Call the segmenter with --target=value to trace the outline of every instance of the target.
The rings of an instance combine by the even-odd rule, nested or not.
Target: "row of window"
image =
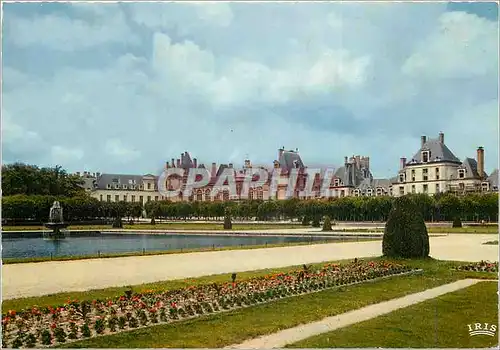
[[[424,181],[428,181],[429,179],[429,169],[425,168],[423,169],[422,170],[422,180]],[[440,175],[439,168],[435,168],[434,171],[434,179],[432,180],[438,180],[440,179]],[[412,169],[410,174],[411,176],[411,180],[412,182],[416,181],[416,170]],[[406,175],[407,174],[403,173],[399,175],[399,181],[402,182],[406,182]]]
[[[117,184],[111,185],[113,184],[107,184],[106,188],[109,189],[128,189],[133,190],[137,189],[141,190],[145,189],[143,185],[137,186],[134,184],[122,184],[124,185]],[[151,183],[147,183],[145,187],[149,190],[153,189],[153,187]],[[129,183],[131,181],[130,179]],[[135,179],[134,182],[135,184]]]
[[[130,202],[136,202],[136,198],[138,198],[138,202],[142,203],[144,199],[144,196],[129,195],[123,195],[121,201],[128,202],[130,197]],[[263,199],[263,191],[256,191],[254,192],[250,191],[248,195],[248,199]],[[223,199],[225,201],[230,200],[229,192],[225,191],[222,193],[219,192],[215,197],[214,200],[219,200]],[[197,201],[203,201],[203,194],[201,191],[197,191],[196,198],[193,194],[189,198],[189,200],[193,200],[195,197]],[[208,189],[205,195],[205,201],[211,201],[210,191]],[[154,196],[154,201],[163,200],[166,198],[163,196]],[[120,202],[120,195],[114,195],[114,202]],[[111,203],[112,195],[106,195],[106,201]],[[146,196],[147,202],[151,201],[153,197],[151,196]],[[104,197],[101,193],[100,197],[100,201],[104,201]],[[182,191],[179,195],[182,196]]]

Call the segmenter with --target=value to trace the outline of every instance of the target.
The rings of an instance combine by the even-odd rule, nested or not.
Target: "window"
[[[435,176],[436,180],[439,180],[440,176],[439,172],[439,168],[436,168],[435,171]]]
[[[139,196],[139,202],[142,203],[143,203],[143,196]]]
[[[428,169],[424,169],[422,170],[423,174],[423,181],[428,181]]]
[[[128,182],[128,184],[133,184],[133,180],[131,179],[129,179]]]
[[[106,188],[109,189],[111,189],[111,184],[107,184]]]
[[[100,201],[103,201],[103,195],[101,193],[100,197]]]
[[[428,193],[428,186],[429,185],[425,184],[423,186],[423,193]]]
[[[377,188],[376,192],[377,194],[377,196],[382,195],[382,188]]]
[[[399,177],[399,182],[404,182],[404,174],[400,174]]]
[[[147,189],[150,190],[151,188],[151,183],[148,182],[147,185]]]
[[[125,183],[123,186],[123,189],[127,189],[128,187]]]
[[[399,188],[399,193],[400,195],[404,195],[404,188],[405,187],[401,186]]]
[[[202,201],[202,192],[203,191],[199,190],[198,189],[197,194],[196,200],[198,201]]]
[[[412,185],[411,191],[412,193],[416,193],[416,186],[414,185]]]
[[[422,161],[423,163],[427,163],[429,160],[429,151],[423,151],[422,154]]]
[[[437,184],[435,186],[435,193],[440,193],[440,186],[441,185]]]
[[[465,176],[465,169],[459,169],[458,172],[459,178],[464,178]]]
[[[135,195],[132,195],[131,198],[131,202],[135,202]]]
[[[223,199],[224,201],[228,201],[229,199],[229,192],[228,190],[224,190],[223,195]]]
[[[119,189],[120,187],[120,185],[119,184],[115,184],[115,189]]]
[[[360,193],[358,189],[357,188],[354,192],[354,194],[357,198],[360,194]]]
[[[115,202],[119,202],[119,195],[115,195]]]
[[[140,185],[139,189],[142,190],[144,189],[144,186],[142,185]]]
[[[345,191],[343,190],[342,189],[341,194],[340,196],[343,197],[345,196]]]
[[[392,186],[389,190],[390,197],[391,196],[393,195],[393,191]]]
[[[483,182],[481,185],[482,192],[483,191],[488,191],[488,188],[489,186],[487,182]]]
[[[123,195],[123,201],[127,202],[127,195]]]
[[[415,170],[413,170],[411,171],[412,181],[415,181]]]
[[[151,196],[147,196],[147,202],[150,202],[151,200]]]
[[[340,184],[340,180],[339,179],[335,179],[334,182],[334,186],[339,186]]]
[[[262,188],[259,188],[257,193],[258,199],[263,200],[263,192]]]
[[[210,201],[210,191],[208,188],[205,192],[205,201]]]
[[[111,195],[107,195],[107,202],[111,202]]]
[[[155,196],[155,201],[158,201],[158,196]]]
[[[465,187],[464,183],[459,183],[459,186],[460,190],[464,190],[465,188]]]
[[[372,189],[368,189],[367,191],[367,195],[370,196],[372,196],[373,192]]]

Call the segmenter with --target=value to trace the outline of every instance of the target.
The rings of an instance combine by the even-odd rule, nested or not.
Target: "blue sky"
[[[475,157],[477,146],[484,146],[488,174],[498,166],[498,11],[496,3],[294,3],[231,3],[205,4],[155,3],[113,4],[13,3],[3,5],[3,58],[2,155],[4,163],[20,161],[42,165],[61,165],[70,171],[84,170],[125,173],[157,172],[165,162],[187,150],[204,163],[218,162],[241,164],[247,155],[254,163],[271,165],[280,147],[299,150],[305,164],[341,164],[345,156],[357,154],[368,156],[375,177],[394,177],[401,157],[410,157],[418,150],[421,134],[433,138],[443,131],[448,147],[460,158]]]

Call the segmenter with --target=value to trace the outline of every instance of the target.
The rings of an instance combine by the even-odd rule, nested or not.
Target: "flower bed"
[[[91,302],[85,301],[70,300],[64,305],[58,307],[36,308],[17,312],[12,310],[2,316],[2,347],[21,347],[34,348],[52,345],[164,323],[168,323],[212,313],[226,311],[241,307],[246,307],[283,298],[376,279],[416,271],[406,266],[383,262],[365,262],[361,261],[343,265],[329,264],[316,271],[298,271],[278,274],[231,283],[202,285],[173,291],[147,291],[140,294],[131,294],[111,300],[95,300]]]
[[[461,271],[465,271],[486,272],[498,272],[498,262],[494,262],[482,261],[481,262],[466,264],[468,265],[463,265],[458,267],[457,270]]]

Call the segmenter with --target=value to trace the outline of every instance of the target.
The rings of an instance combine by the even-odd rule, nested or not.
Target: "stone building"
[[[470,158],[466,158],[462,161],[456,157],[450,149],[445,144],[444,134],[440,133],[437,139],[429,139],[425,136],[421,136],[421,142],[420,147],[410,160],[403,158],[400,159],[400,169],[396,180],[393,184],[393,195],[398,196],[404,195],[410,193],[424,193],[432,195],[443,192],[450,192],[461,194],[476,192],[496,191],[498,188],[498,170],[495,170],[489,177],[484,168],[484,151],[483,147],[477,147],[476,159]]]

